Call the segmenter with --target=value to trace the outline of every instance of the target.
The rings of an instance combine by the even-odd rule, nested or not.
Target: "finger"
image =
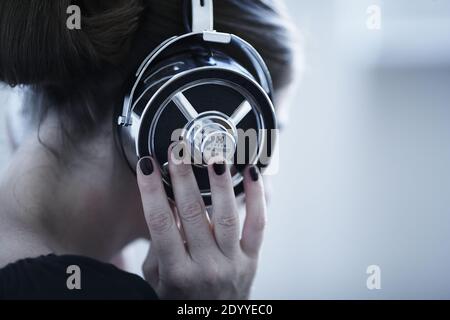
[[[145,217],[152,239],[151,245],[156,254],[161,261],[170,264],[176,264],[186,257],[186,253],[180,233],[178,229],[163,186],[159,170],[152,159],[148,157],[140,160],[137,169],[138,183],[141,195]]]
[[[145,278],[149,283],[152,287],[152,288],[156,290],[158,289],[159,279],[159,269],[158,258],[154,251],[151,248],[150,251],[149,251],[142,267],[143,274]]]
[[[232,256],[239,248],[239,232],[240,230],[239,219],[235,196],[230,172],[226,164],[215,164],[208,167],[209,179],[211,188],[213,211],[212,219],[214,228],[215,239],[223,253],[227,256]]]
[[[246,216],[243,228],[241,243],[241,247],[244,253],[251,257],[257,257],[259,254],[263,239],[264,231],[266,223],[266,206],[263,183],[259,170],[254,165],[245,171],[244,185],[246,198]]]
[[[209,248],[216,245],[212,234],[209,221],[206,215],[206,211],[191,165],[183,163],[175,159],[175,157],[172,153],[173,145],[169,150],[169,169],[178,213],[184,232],[189,250],[192,255],[199,254],[204,254],[205,248]]]
[[[175,204],[172,206],[171,206],[174,213],[175,220],[178,228],[180,231],[181,236],[184,244],[186,245],[186,237],[181,221],[178,213],[178,209],[176,208]]]

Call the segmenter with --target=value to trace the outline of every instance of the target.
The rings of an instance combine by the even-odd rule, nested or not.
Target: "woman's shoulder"
[[[47,255],[34,258],[26,258],[10,264],[0,270],[0,299],[158,299],[155,293],[148,283],[138,276],[121,270],[111,264],[104,263],[87,257],[71,255]]]

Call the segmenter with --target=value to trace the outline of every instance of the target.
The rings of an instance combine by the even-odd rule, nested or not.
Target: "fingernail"
[[[249,170],[249,173],[251,178],[254,182],[258,181],[260,175],[259,173],[259,169],[255,166],[251,166]]]
[[[142,172],[145,176],[148,176],[152,174],[154,170],[153,164],[151,159],[149,158],[142,158],[140,162],[140,168]]]
[[[216,174],[216,175],[220,176],[224,174],[226,170],[226,165],[223,163],[214,163],[213,166],[214,171]]]

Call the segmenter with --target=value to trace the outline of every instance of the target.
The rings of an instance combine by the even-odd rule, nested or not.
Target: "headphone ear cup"
[[[233,35],[229,46],[220,46],[223,52],[237,61],[247,70],[251,73],[254,78],[265,91],[272,100],[273,98],[273,84],[271,76],[268,68],[262,57],[254,47],[247,42],[241,38]]]
[[[271,158],[272,143],[269,131],[277,128],[274,108],[271,100],[272,90],[270,75],[263,61],[253,48],[238,37],[231,35],[226,35],[227,43],[206,41],[204,33],[186,35],[172,39],[162,44],[144,61],[137,74],[137,80],[125,102],[122,115],[119,119],[120,133],[123,151],[133,169],[139,158],[150,155],[158,161],[168,196],[171,197],[171,182],[167,167],[168,163],[167,152],[169,146],[173,141],[183,140],[189,147],[188,156],[192,162],[195,175],[202,195],[206,204],[210,205],[211,195],[207,166],[209,151],[214,155],[218,152],[223,152],[233,163],[231,170],[236,195],[243,193],[243,171],[247,165],[254,164],[263,169]],[[240,136],[240,132],[245,132],[253,131],[255,136],[249,144]],[[268,160],[261,161],[263,151]]]

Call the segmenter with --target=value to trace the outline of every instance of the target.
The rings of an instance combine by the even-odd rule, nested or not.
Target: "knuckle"
[[[191,282],[193,278],[194,277],[190,276],[190,272],[185,270],[174,269],[168,272],[167,283],[174,289],[181,289],[188,288],[191,286]]]
[[[222,227],[228,229],[237,227],[239,223],[239,219],[237,214],[227,214],[229,215],[218,217],[217,219],[217,223]]]
[[[266,227],[267,223],[267,220],[265,216],[260,214],[260,215],[257,216],[254,221],[254,226],[255,231],[260,232],[264,231]]]
[[[193,223],[197,223],[201,221],[203,217],[204,213],[202,204],[197,200],[193,200],[195,201],[188,201],[181,205],[179,209],[180,209],[180,215],[181,219],[187,222]]]
[[[219,269],[218,268],[215,264],[211,264],[211,265],[202,271],[202,276],[201,278],[203,283],[208,287],[213,287],[217,285],[222,283],[224,280],[224,275],[220,273]]]
[[[141,192],[152,194],[150,193],[154,193],[160,190],[160,185],[157,183],[152,179],[141,179],[139,183],[139,185]]]
[[[186,164],[178,164],[180,165],[175,165],[175,174],[180,177],[183,178],[189,177],[192,173],[192,169],[190,165]]]
[[[213,179],[212,183],[219,189],[224,191],[230,189],[232,189],[232,185],[230,180],[225,178],[221,178],[223,177],[219,178]]]
[[[166,210],[162,208],[155,208],[157,209],[153,209],[148,218],[148,222],[152,231],[158,233],[158,234],[162,234],[168,231],[172,227],[174,222],[172,218]]]

